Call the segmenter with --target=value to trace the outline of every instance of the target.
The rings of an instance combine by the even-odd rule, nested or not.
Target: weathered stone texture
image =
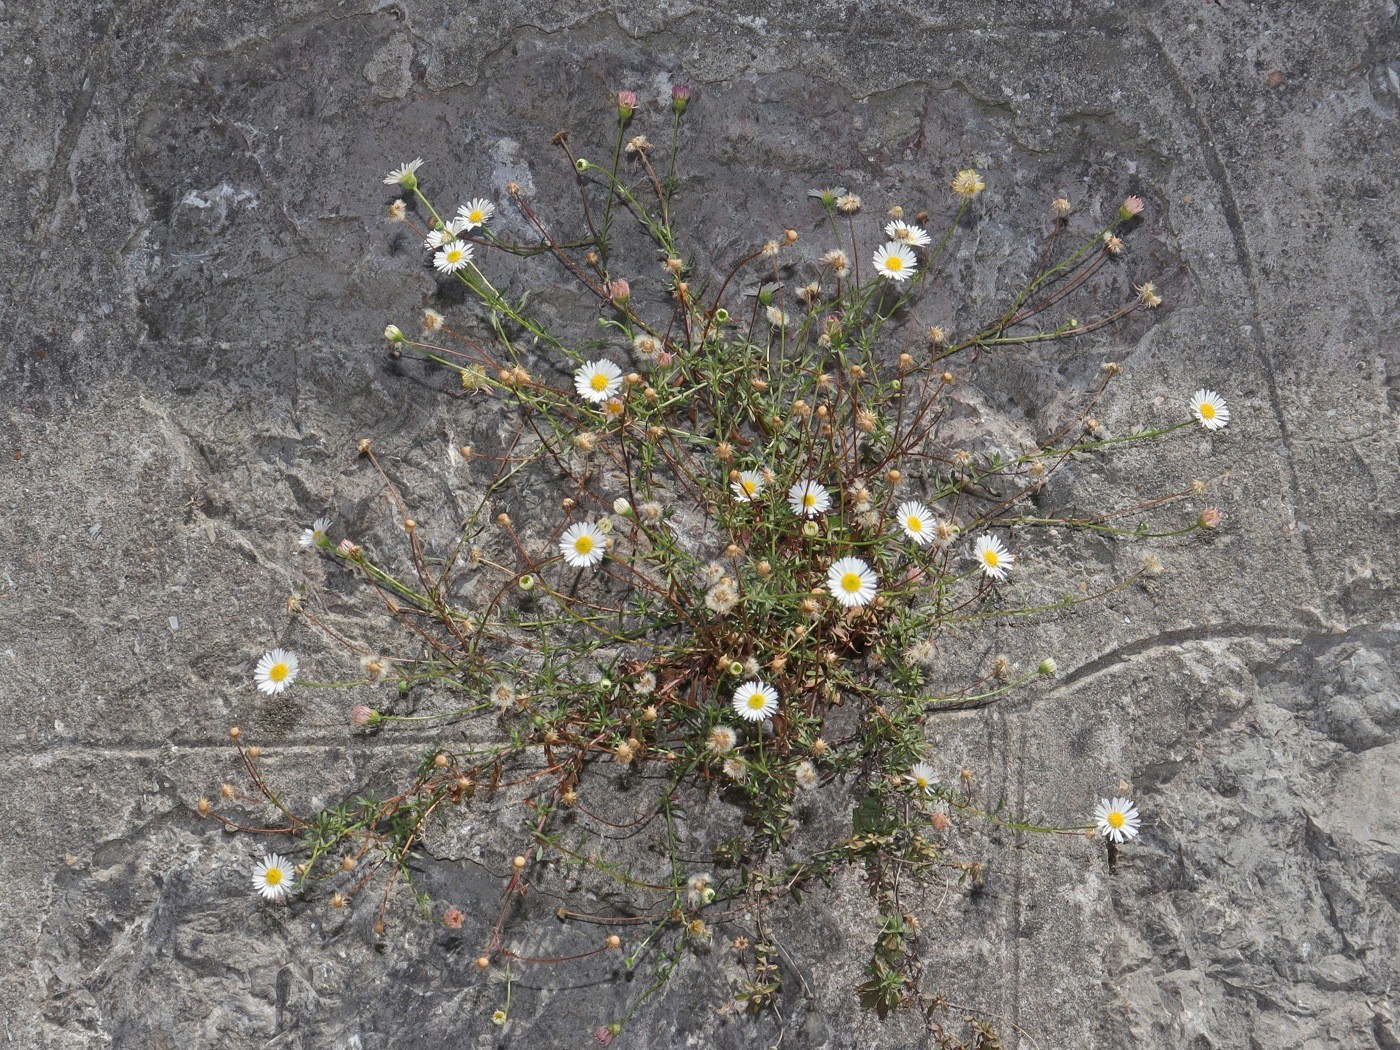
[[[504,822],[448,834],[423,879],[473,912],[461,935],[416,920],[401,899],[382,943],[371,934],[372,907],[331,914],[320,900],[269,909],[249,898],[248,870],[265,843],[218,834],[191,806],[235,773],[225,727],[250,731],[303,805],[338,799],[426,746],[427,738],[350,736],[344,694],[300,688],[269,704],[250,685],[257,654],[285,641],[328,679],[342,658],[286,618],[284,597],[308,579],[337,624],[371,633],[360,595],[296,549],[297,530],[325,511],[350,530],[383,528],[379,485],[354,448],[369,436],[432,530],[452,522],[448,445],[490,438],[494,424],[432,372],[388,362],[379,332],[428,305],[453,310],[405,234],[386,221],[385,170],[416,155],[442,195],[500,195],[511,180],[567,216],[570,182],[548,140],[569,127],[579,152],[604,150],[608,92],[625,85],[664,100],[674,80],[695,83],[682,209],[700,231],[696,258],[717,264],[791,224],[818,241],[807,188],[837,182],[863,193],[874,215],[891,203],[944,208],[948,173],[971,162],[988,174],[985,210],[951,257],[947,315],[965,322],[1016,277],[1053,196],[1068,192],[1080,214],[1105,215],[1127,191],[1149,199],[1148,215],[1104,295],[1153,277],[1169,299],[1154,321],[1054,352],[990,354],[968,375],[964,426],[1044,432],[1107,358],[1126,369],[1098,414],[1111,432],[1170,416],[1201,385],[1229,397],[1233,423],[1066,473],[1055,498],[1094,505],[1207,477],[1227,527],[1205,542],[1154,544],[1165,574],[1074,616],[998,630],[977,652],[1059,660],[1058,679],[1023,700],[934,722],[935,755],[975,772],[980,797],[1072,821],[1127,783],[1147,823],[1114,872],[1089,842],[976,836],[963,846],[989,862],[984,890],[937,893],[918,905],[929,980],[955,1004],[997,1015],[1007,1047],[1400,1047],[1392,997],[1400,952],[1395,550],[1398,502],[1395,391],[1400,75],[1393,4],[1279,2],[785,3],[754,10],[673,2],[597,14],[594,4],[343,3],[0,3],[0,237],[0,649],[7,745],[0,756],[0,880],[12,893],[0,981],[0,1036],[16,1047],[247,1047],[580,1046],[634,994],[611,955],[578,967],[523,970],[507,1029],[488,1023],[502,988],[470,967],[495,908],[502,862],[515,847]],[[872,905],[854,872],[769,918],[791,961],[780,1018],[719,1015],[731,975],[721,955],[695,957],[617,1046],[922,1046],[917,1018],[862,1014],[851,991],[870,949]],[[1027,595],[1130,572],[1144,546],[1072,543],[1039,546],[1024,564]],[[540,308],[567,320],[571,297],[546,286]],[[808,821],[836,829],[849,813],[816,803]],[[551,914],[550,883],[529,907]]]

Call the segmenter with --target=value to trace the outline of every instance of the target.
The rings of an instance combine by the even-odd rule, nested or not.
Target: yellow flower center
[[[887,256],[885,265],[888,270],[895,272],[902,270],[903,262],[901,258],[897,255]]]
[[[767,697],[761,692],[756,691],[750,695],[747,701],[747,706],[751,709],[756,710],[760,710],[767,704]]]
[[[1107,820],[1110,826],[1116,829],[1122,827],[1126,821],[1123,813],[1118,811],[1113,811],[1107,814]]]
[[[817,501],[815,493],[808,491],[803,495],[802,500],[803,506],[808,508],[816,506]]]
[[[921,788],[926,788],[929,786],[929,782],[928,778],[920,775],[914,777],[916,785]]]
[[[845,592],[852,594],[858,593],[861,589],[863,585],[863,578],[859,573],[853,572],[848,572],[841,577],[840,585]]]
[[[983,552],[983,559],[985,564],[989,567],[994,568],[999,565],[999,557],[995,550],[988,549]]]
[[[274,886],[279,885],[283,878],[283,871],[279,868],[275,867],[271,867],[264,873],[264,880],[267,885]]]
[[[907,520],[907,527],[910,532],[918,534],[922,532],[924,526],[920,518],[916,516],[910,516]]]
[[[449,262],[456,262],[460,260],[463,254],[461,247],[452,247],[448,249],[447,258]]]
[[[474,223],[479,224],[484,221],[484,212],[480,209],[475,209],[469,213],[469,220]]]
[[[281,682],[286,678],[289,672],[289,666],[285,663],[277,663],[272,666],[268,673],[269,679],[273,682]]]
[[[1215,418],[1216,414],[1216,409],[1210,402],[1202,402],[1198,409],[1199,414],[1205,419],[1209,420]]]
[[[606,390],[609,384],[609,379],[604,373],[600,372],[594,375],[590,381],[590,385],[593,390],[600,392]]]
[[[589,554],[594,546],[594,542],[591,536],[585,534],[580,536],[575,540],[574,547],[576,553],[583,555]]]
[[[745,495],[752,496],[756,489],[756,481],[745,479],[740,482],[741,489]]]

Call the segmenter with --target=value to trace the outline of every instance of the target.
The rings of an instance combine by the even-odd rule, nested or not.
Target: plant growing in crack
[[[396,683],[393,702],[350,712],[355,732],[431,727],[441,736],[391,792],[365,792],[307,817],[294,812],[262,772],[258,750],[234,735],[252,790],[223,789],[224,800],[279,811],[271,826],[216,812],[226,827],[300,836],[299,884],[333,886],[332,906],[347,907],[374,883],[381,933],[393,887],[408,882],[423,912],[461,930],[467,916],[414,886],[416,869],[440,825],[501,799],[525,804],[519,851],[501,861],[502,904],[494,921],[480,924],[479,968],[507,968],[620,952],[626,970],[651,969],[628,1008],[596,1031],[609,1042],[693,952],[714,951],[717,935],[734,955],[734,1010],[777,1010],[795,978],[767,914],[849,865],[862,871],[880,912],[860,999],[877,1013],[917,1005],[939,1033],[947,1004],[925,988],[910,892],[932,878],[980,886],[983,864],[960,857],[949,828],[973,819],[1020,832],[1105,835],[1115,847],[1138,831],[1130,800],[1104,801],[1093,825],[1055,824],[976,805],[969,770],[942,777],[926,731],[940,713],[986,707],[1057,673],[1054,658],[995,659],[954,681],[981,629],[1101,600],[1160,568],[1154,562],[1096,589],[1052,598],[1025,585],[1024,546],[1045,529],[1130,540],[1179,537],[1220,524],[1212,508],[1182,523],[1172,505],[1198,492],[1171,488],[1095,514],[1047,515],[1037,500],[1063,464],[1230,419],[1224,399],[1201,389],[1174,420],[1113,437],[1091,417],[1120,370],[1108,363],[1068,416],[1046,433],[979,452],[959,445],[955,393],[998,355],[1034,344],[1071,342],[1161,304],[1154,283],[1082,320],[1071,311],[1121,252],[1144,204],[1129,196],[1106,226],[1074,233],[1068,201],[1054,202],[1041,254],[1020,287],[984,322],[956,332],[929,315],[926,295],[955,236],[974,222],[986,181],[972,168],[957,172],[935,214],[894,209],[872,221],[860,197],[839,186],[811,193],[823,243],[809,253],[794,229],[757,244],[725,270],[698,273],[676,214],[676,161],[689,89],[675,91],[664,167],[646,135],[634,133],[637,98],[620,92],[609,162],[579,156],[563,132],[553,142],[575,173],[581,228],[566,235],[514,184],[502,203],[475,197],[452,214],[427,195],[415,160],[384,179],[404,195],[390,209],[469,302],[453,317],[428,309],[420,338],[389,325],[390,353],[444,370],[502,424],[498,449],[453,448],[452,469],[467,472],[475,502],[449,530],[423,528],[371,441],[360,446],[402,531],[403,550],[373,551],[318,521],[302,541],[360,580],[402,631],[395,656],[345,640],[300,596],[290,604],[309,625],[361,657],[362,679]],[[562,270],[597,313],[597,332],[562,331],[501,275],[507,256]],[[578,933],[575,950],[537,954],[512,905],[562,873],[613,904],[560,904],[554,915]],[[802,815],[819,794],[848,798],[849,825],[824,838]],[[278,650],[259,664],[259,685],[275,695],[298,677],[296,655]],[[654,252],[655,274],[623,270],[615,240],[627,230]],[[617,855],[618,842],[646,832],[658,843],[650,870]],[[498,233],[497,208],[510,210],[527,236]],[[704,812],[703,851],[682,825]]]

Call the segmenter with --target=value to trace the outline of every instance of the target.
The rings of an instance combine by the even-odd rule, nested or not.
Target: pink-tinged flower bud
[[[1118,216],[1121,220],[1125,221],[1140,214],[1145,209],[1145,203],[1140,197],[1134,196],[1129,196],[1123,201],[1118,211]]]
[[[365,705],[354,705],[351,710],[351,719],[352,725],[360,727],[367,726],[377,719],[377,714],[374,710]]]
[[[609,296],[613,303],[620,307],[624,306],[630,298],[630,285],[624,278],[609,282],[608,289]]]
[[[443,920],[444,925],[451,929],[459,929],[463,926],[465,915],[463,911],[455,907],[449,907],[444,915]]]
[[[660,366],[664,367],[672,363],[675,355],[668,351],[663,351],[656,356],[656,363]]]
[[[594,1038],[598,1045],[606,1047],[610,1045],[615,1035],[621,1029],[615,1025],[600,1026],[594,1033]]]
[[[678,84],[672,86],[672,96],[674,112],[678,115],[683,114],[687,106],[691,96],[691,86],[684,84]]]
[[[637,95],[635,91],[624,90],[617,92],[617,103],[619,119],[624,122],[630,118],[637,105]]]
[[[1223,514],[1219,509],[1208,506],[1202,510],[1198,519],[1199,525],[1204,528],[1211,529],[1217,528],[1223,520]]]

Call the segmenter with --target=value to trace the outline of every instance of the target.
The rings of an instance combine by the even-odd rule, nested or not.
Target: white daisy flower
[[[446,223],[443,228],[432,230],[427,236],[424,243],[425,248],[431,250],[439,248],[445,244],[456,239],[459,235],[469,229],[465,221],[459,218],[454,218]]]
[[[911,784],[927,794],[932,794],[936,787],[937,775],[933,767],[924,761],[914,764],[907,776]]]
[[[559,546],[566,563],[572,567],[585,568],[595,565],[603,560],[606,552],[606,538],[601,529],[591,522],[578,522],[568,528],[561,537]]]
[[[762,491],[766,483],[764,478],[760,473],[753,471],[741,471],[737,480],[732,483],[731,487],[738,501],[743,502],[753,501]]]
[[[252,877],[253,888],[265,899],[273,901],[279,900],[288,893],[295,875],[291,862],[276,853],[267,855],[255,868]]]
[[[483,225],[494,216],[495,207],[493,203],[483,198],[477,198],[460,207],[457,213],[458,218],[465,223],[465,229],[470,230]]]
[[[732,704],[736,712],[745,720],[757,722],[771,717],[777,711],[779,699],[777,691],[770,686],[756,679],[745,682],[737,688],[733,696]]]
[[[873,261],[877,274],[900,284],[916,274],[916,259],[911,249],[902,243],[891,241],[881,246],[875,253]]]
[[[314,522],[312,527],[303,530],[299,540],[299,545],[303,548],[321,545],[326,539],[326,534],[331,524],[331,520],[327,517],[321,517]]]
[[[794,514],[805,517],[812,517],[825,513],[831,507],[831,498],[828,490],[813,480],[802,480],[793,485],[788,492],[788,503]]]
[[[411,162],[404,164],[390,172],[383,180],[384,185],[399,185],[411,190],[416,187],[417,182],[415,172],[422,165],[423,160],[419,158]]]
[[[433,261],[435,269],[444,274],[452,274],[463,268],[470,262],[473,252],[472,244],[458,240],[452,240],[444,245],[434,256]]]
[[[575,373],[575,388],[580,397],[595,403],[604,403],[621,389],[623,382],[623,374],[620,367],[612,361],[605,358],[582,366]]]
[[[916,501],[907,501],[900,504],[897,510],[897,517],[900,527],[907,537],[919,545],[927,545],[935,540],[935,520],[932,512],[926,505]]]
[[[885,234],[893,241],[913,247],[921,247],[931,245],[931,237],[921,226],[906,223],[902,220],[893,220],[885,226]]]
[[[973,553],[974,559],[978,561],[982,572],[987,576],[998,581],[1004,579],[1009,568],[1014,564],[1015,556],[1009,553],[997,537],[983,534],[976,542]]]
[[[1197,391],[1189,404],[1191,412],[1206,430],[1213,431],[1223,428],[1229,423],[1230,414],[1226,401],[1214,391],[1202,389]]]
[[[297,676],[299,668],[298,660],[294,652],[278,648],[263,655],[256,666],[254,678],[259,690],[269,695],[278,694],[291,686]]]
[[[1094,816],[1098,834],[1116,843],[1121,843],[1138,836],[1140,825],[1139,814],[1131,800],[1123,797],[1101,800],[1096,807]]]
[[[853,557],[845,557],[832,564],[828,573],[828,585],[832,594],[841,605],[848,607],[864,606],[872,601],[876,594],[878,578],[872,568],[863,560]]]

